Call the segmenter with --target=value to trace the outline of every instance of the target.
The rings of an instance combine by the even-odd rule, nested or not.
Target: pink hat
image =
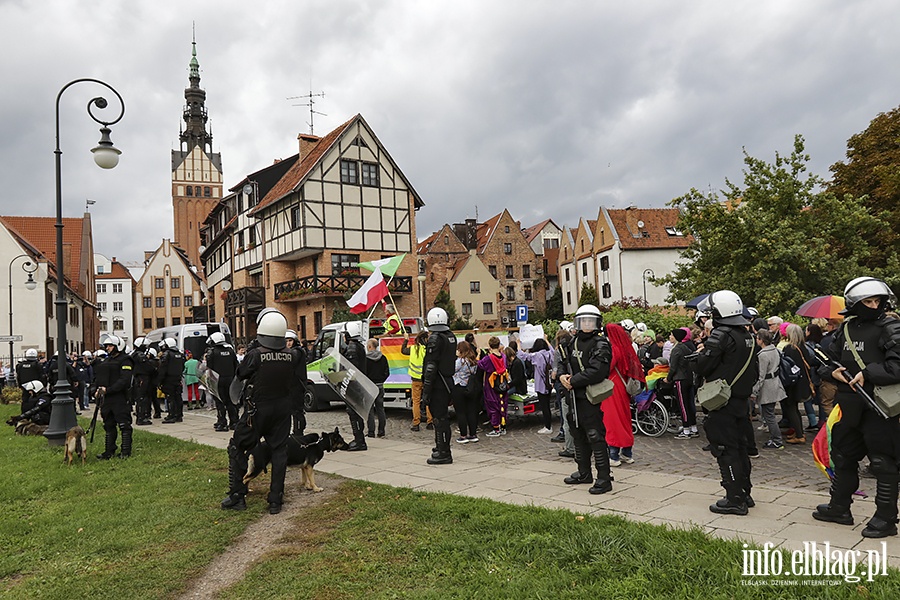
[[[792,324],[788,322],[784,322],[779,325],[779,330],[780,334],[782,337],[786,336],[786,331],[788,327],[788,326]]]

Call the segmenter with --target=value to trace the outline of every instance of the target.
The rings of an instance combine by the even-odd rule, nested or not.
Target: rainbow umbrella
[[[845,309],[844,297],[833,295],[822,296],[816,297],[806,302],[795,311],[797,315],[813,318],[839,319],[844,317],[838,313]]]

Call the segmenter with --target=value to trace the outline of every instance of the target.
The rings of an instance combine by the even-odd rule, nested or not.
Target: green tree
[[[863,132],[854,135],[847,141],[847,160],[837,162],[829,168],[834,176],[827,189],[840,199],[848,195],[859,198],[871,213],[883,219],[890,226],[874,230],[860,231],[873,246],[873,253],[867,265],[876,268],[891,260],[900,243],[900,174],[900,106],[888,112],[877,115]]]
[[[368,311],[361,314],[355,314],[350,312],[349,307],[345,301],[334,301],[334,309],[332,315],[332,323],[337,323],[362,320],[364,318],[368,316]]]
[[[562,290],[560,286],[557,286],[553,293],[547,301],[546,305],[545,318],[552,321],[559,321],[564,318]]]
[[[591,284],[585,282],[582,286],[579,298],[579,306],[586,304],[599,305],[599,298],[595,287]]]
[[[854,277],[873,272],[862,265],[872,254],[871,244],[856,232],[886,226],[880,218],[872,215],[858,199],[848,195],[839,200],[831,192],[818,192],[823,180],[807,172],[809,157],[804,151],[803,137],[797,135],[790,156],[776,155],[772,165],[744,153],[744,183],[740,187],[727,180],[724,201],[715,193],[704,194],[695,189],[669,203],[682,210],[678,228],[694,237],[690,246],[684,250],[674,272],[660,279],[670,290],[669,301],[689,299],[699,294],[727,288],[738,293],[747,305],[769,314],[791,311],[814,296],[841,292],[846,282]],[[878,275],[890,270],[887,264]]]
[[[439,292],[436,297],[434,302],[434,306],[443,308],[446,312],[448,317],[448,323],[454,323],[458,318],[454,302],[451,299],[448,291],[444,289]]]

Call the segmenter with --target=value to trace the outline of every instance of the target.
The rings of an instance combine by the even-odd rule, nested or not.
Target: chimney
[[[302,133],[298,135],[299,145],[299,157],[301,161],[313,150],[321,138],[311,134],[304,134]]]

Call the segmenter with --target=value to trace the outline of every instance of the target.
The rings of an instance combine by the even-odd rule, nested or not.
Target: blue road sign
[[[519,323],[527,323],[528,319],[528,305],[516,305],[516,321]]]

